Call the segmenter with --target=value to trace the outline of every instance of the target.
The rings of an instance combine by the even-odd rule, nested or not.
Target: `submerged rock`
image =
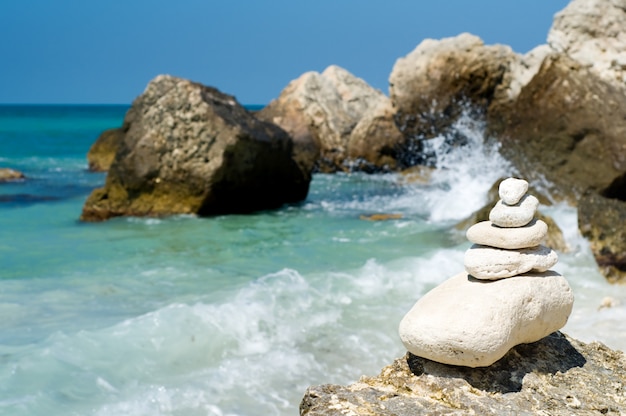
[[[25,178],[25,175],[21,172],[13,169],[7,168],[0,168],[0,183],[3,182],[11,181],[20,180]]]
[[[602,274],[612,283],[626,283],[626,201],[615,198],[608,198],[596,193],[588,192],[580,200],[578,206],[578,226],[581,233],[589,242],[591,250]],[[625,185],[622,192],[626,192]]]
[[[309,172],[295,161],[293,155],[293,143],[285,131],[275,125],[258,120],[237,103],[234,98],[213,88],[171,76],[157,76],[135,101],[126,115],[124,123],[124,138],[110,167],[104,187],[93,191],[85,203],[81,219],[87,221],[97,221],[116,216],[158,216],[174,214],[188,214],[209,215],[250,212],[257,210],[276,208],[286,203],[301,201],[306,197],[311,177]]]
[[[445,365],[409,354],[384,368],[378,376],[370,377],[364,376],[356,383],[348,386],[330,385],[313,386],[307,390],[300,405],[300,416],[363,416],[367,415],[396,416],[408,416],[442,414],[451,415],[521,415],[626,414],[626,360],[622,352],[612,350],[599,343],[583,343],[556,332],[534,343],[518,345],[490,367],[473,368]]]

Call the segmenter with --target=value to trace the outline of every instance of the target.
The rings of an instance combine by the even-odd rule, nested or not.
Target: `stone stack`
[[[490,213],[490,220],[476,224],[467,231],[467,238],[474,244],[466,253],[464,263],[466,270],[449,279],[422,297],[401,321],[399,330],[401,339],[408,351],[418,356],[446,364],[474,367],[488,366],[500,359],[515,345],[537,341],[564,326],[571,312],[574,300],[571,288],[564,277],[550,269],[558,260],[557,253],[541,244],[547,234],[547,224],[535,218],[538,201],[533,195],[527,195],[528,184],[525,180],[510,178],[500,184],[499,193],[500,199]]]

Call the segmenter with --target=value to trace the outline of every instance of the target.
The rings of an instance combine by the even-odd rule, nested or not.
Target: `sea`
[[[120,126],[128,106],[0,105],[0,167],[18,169],[27,179],[0,184],[0,415],[154,415],[297,415],[301,398],[309,385],[353,383],[362,375],[374,375],[405,352],[396,331],[403,315],[426,292],[463,269],[463,257],[470,244],[455,226],[487,202],[487,192],[498,179],[516,174],[495,145],[484,138],[482,123],[466,115],[454,127],[466,140],[465,146],[451,146],[444,136],[428,142],[436,154],[436,168],[428,178],[414,178],[401,174],[314,174],[307,200],[272,211],[205,218],[187,215],[158,218],[118,218],[98,224],[78,221],[84,201],[93,189],[103,185],[106,173],[88,172],[86,153],[103,130]],[[626,349],[626,287],[609,285],[598,270],[586,241],[578,234],[576,208],[560,203],[539,206],[542,212],[555,218],[571,250],[560,254],[555,270],[567,277],[577,300],[564,332],[585,342],[598,341],[618,350]],[[395,214],[389,221],[371,221],[371,214]]]

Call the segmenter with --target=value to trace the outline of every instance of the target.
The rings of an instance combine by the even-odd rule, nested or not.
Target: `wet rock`
[[[7,168],[0,168],[0,183],[3,182],[13,181],[25,179],[25,175],[21,172],[13,169]]]
[[[87,153],[87,157],[90,171],[108,171],[117,151],[121,146],[124,139],[124,129],[120,128],[111,129],[105,130],[92,145]]]
[[[124,120],[124,139],[110,167],[104,188],[95,189],[84,204],[81,220],[96,221],[118,216],[158,216],[174,214],[210,215],[251,212],[257,210],[276,208],[286,203],[301,201],[306,197],[311,175],[293,159],[293,143],[285,131],[272,124],[259,121],[236,102],[234,98],[213,88],[170,76],[157,76],[133,103]]]
[[[405,167],[402,157],[404,138],[396,126],[393,118],[395,113],[389,100],[383,100],[366,112],[350,133],[347,146],[347,159],[356,170],[375,171],[394,171]]]
[[[442,414],[451,415],[553,415],[626,414],[626,360],[622,352],[612,350],[597,342],[586,344],[556,332],[535,343],[517,345],[500,360],[488,367],[471,368],[441,364],[409,354],[384,368],[379,375],[372,377],[363,376],[357,383],[348,386],[330,385],[312,386],[306,392],[300,406],[300,416],[337,416],[354,415],[408,416]]]
[[[532,73],[538,65],[533,57],[532,63],[525,62],[523,57],[514,53],[510,47],[502,45],[485,45],[481,39],[468,33],[464,33],[458,36],[439,40],[428,39],[419,44],[412,52],[396,61],[389,79],[390,85],[390,97],[396,112],[396,123],[405,136],[418,139],[434,137],[445,132],[465,110],[484,112],[491,105],[492,101],[510,101],[517,95],[523,83],[529,78],[526,74]]]
[[[626,283],[626,201],[614,198],[608,198],[594,192],[587,192],[580,200],[578,206],[578,226],[581,233],[589,242],[591,250],[602,274],[612,283]]]

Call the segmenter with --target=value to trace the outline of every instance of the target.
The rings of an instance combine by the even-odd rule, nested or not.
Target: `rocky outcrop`
[[[597,191],[605,188],[614,180],[626,171],[626,96],[621,89],[605,82],[592,72],[575,61],[563,55],[550,55],[543,62],[538,72],[522,90],[514,103],[490,108],[489,117],[490,134],[495,135],[502,142],[501,153],[513,163],[521,175],[530,179],[552,184],[551,195],[558,199],[565,199],[574,204],[583,191],[590,189]]]
[[[90,171],[108,171],[117,151],[121,145],[124,139],[124,130],[121,128],[112,128],[104,131],[92,145],[87,153],[87,157]]]
[[[626,30],[626,0],[572,0],[564,9],[555,15],[553,24],[548,35],[548,43],[553,49],[574,59],[606,81],[622,87],[626,86]]]
[[[578,224],[580,232],[589,242],[591,250],[602,274],[612,283],[626,284],[626,229],[624,225],[626,221],[626,174],[617,180],[601,194],[593,192],[587,192],[580,199],[578,205]]]
[[[538,66],[538,56],[545,53],[541,48],[528,55],[528,59],[514,53],[510,47],[502,45],[485,45],[481,39],[468,33],[464,33],[458,36],[439,40],[427,39],[422,42],[408,55],[397,60],[390,75],[390,97],[396,112],[395,120],[403,134],[411,138],[418,139],[429,138],[443,133],[456,121],[464,110],[483,114],[494,101],[510,101],[517,95],[521,87],[531,76]]]
[[[405,139],[395,125],[394,118],[394,111],[389,100],[385,99],[380,101],[373,107],[366,112],[350,133],[347,146],[347,161],[352,164],[352,169],[369,171],[392,170],[400,169],[406,166],[403,156]]]
[[[622,352],[614,351],[599,343],[585,344],[557,332],[535,343],[518,345],[492,366],[481,368],[456,367],[438,363],[409,354],[386,367],[376,377],[363,377],[356,383],[348,386],[330,385],[313,386],[307,390],[300,405],[300,416],[359,416],[363,415],[400,416],[431,415],[435,414],[458,415],[474,414],[481,415],[557,415],[622,414],[626,412],[626,360]]]
[[[0,168],[0,183],[3,182],[13,181],[20,180],[25,178],[25,175],[21,172],[13,169],[7,168]]]
[[[390,138],[399,137],[394,124],[383,119],[392,117],[385,109],[385,104],[388,99],[383,93],[370,87],[366,82],[337,66],[330,66],[320,74],[316,72],[307,72],[289,84],[274,101],[256,114],[259,119],[274,123],[286,130],[293,138],[297,148],[301,149],[300,158],[310,164],[316,163],[320,170],[329,172],[347,169],[351,166],[344,163],[348,156],[348,145],[352,140],[350,155],[352,159],[364,159],[366,165],[376,166],[393,162],[368,149],[364,154],[359,154],[362,133],[355,133],[356,137],[351,139],[351,134],[355,128],[364,118],[372,123],[371,128],[364,120],[357,130],[376,134],[368,139],[370,143],[375,143],[380,149],[388,149]]]
[[[127,113],[122,128],[125,132],[123,141],[109,170],[104,188],[94,190],[85,203],[81,220],[95,221],[123,215],[156,216],[175,214],[209,215],[247,212],[278,207],[285,203],[301,201],[306,197],[310,180],[310,172],[300,166],[292,157],[293,143],[285,131],[272,124],[259,121],[238,104],[234,98],[215,89],[172,76],[157,76],[135,101]]]

